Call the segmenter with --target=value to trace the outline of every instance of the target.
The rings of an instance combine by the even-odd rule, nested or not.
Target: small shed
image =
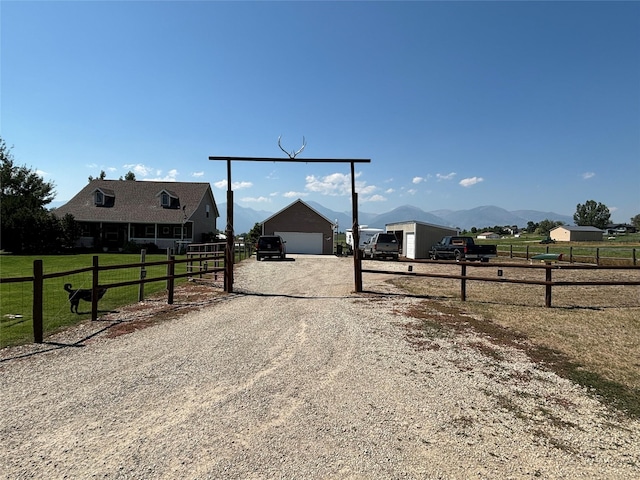
[[[299,199],[262,222],[262,235],[280,235],[286,242],[286,253],[317,254],[332,254],[334,247],[334,237],[333,233],[334,223],[304,202]]]
[[[385,228],[387,232],[394,232],[400,243],[400,251],[402,256],[412,259],[422,259],[429,258],[429,251],[431,247],[438,242],[445,236],[452,236],[458,234],[458,230],[452,227],[436,225],[418,221],[409,221],[386,224]]]
[[[482,233],[477,235],[477,239],[499,239],[500,237],[500,235],[495,233],[496,232],[484,232]]]
[[[571,241],[603,241],[603,230],[597,228],[592,226],[569,226],[563,225],[555,228],[550,231],[550,239],[557,241],[562,241],[566,242]]]

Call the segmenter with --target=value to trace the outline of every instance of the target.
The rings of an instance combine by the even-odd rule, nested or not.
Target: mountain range
[[[537,223],[546,219],[554,221],[560,221],[568,225],[573,224],[573,217],[552,212],[545,212],[533,210],[521,210],[509,211],[496,206],[482,206],[466,210],[439,210],[427,212],[415,206],[405,205],[384,213],[375,213],[359,212],[359,224],[374,228],[384,228],[386,224],[408,221],[417,221],[437,225],[455,227],[469,231],[473,227],[480,228],[498,226],[512,226],[525,227],[529,221]],[[239,233],[245,233],[250,231],[256,223],[261,223],[275,213],[234,205],[234,232]],[[330,220],[338,223],[339,232],[351,227],[352,221],[351,211],[339,212],[328,209],[316,202],[310,201],[306,203],[312,208]],[[218,225],[219,230],[224,230],[226,217],[226,203],[219,203],[218,207],[220,214]]]

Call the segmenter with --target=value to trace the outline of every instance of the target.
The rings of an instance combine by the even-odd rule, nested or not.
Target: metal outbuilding
[[[603,237],[604,231],[592,226],[569,226],[563,225],[555,228],[550,231],[550,238],[556,241],[602,241]]]
[[[429,251],[431,247],[438,242],[445,236],[457,235],[458,231],[456,228],[425,223],[417,221],[407,221],[401,222],[386,224],[385,228],[387,232],[394,232],[400,243],[401,256],[412,259],[422,259],[429,258]]]

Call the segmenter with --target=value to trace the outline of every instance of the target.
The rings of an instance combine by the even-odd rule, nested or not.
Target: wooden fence
[[[176,278],[191,277],[195,274],[224,272],[224,250],[198,256],[196,265],[193,258],[177,259],[169,253],[166,260],[150,262],[146,262],[144,250],[141,256],[141,261],[136,263],[117,265],[99,265],[99,256],[93,256],[92,266],[74,270],[44,274],[42,260],[38,259],[33,261],[33,275],[24,277],[0,278],[0,283],[31,283],[33,292],[32,307],[32,315],[34,339],[35,343],[42,343],[44,335],[44,323],[43,319],[44,301],[44,280],[48,279],[89,272],[92,274],[91,295],[91,319],[95,321],[98,316],[98,293],[100,289],[139,285],[139,301],[143,301],[144,293],[144,285],[152,282],[167,281],[167,304],[173,304],[174,288]],[[132,268],[140,268],[139,279],[112,283],[100,283],[100,273],[105,271]],[[166,275],[147,279],[147,268],[153,266],[161,266],[166,265]],[[187,273],[175,274],[175,266],[182,263],[187,263]],[[209,261],[214,267],[209,269]]]
[[[445,261],[439,260],[401,260],[399,262],[425,264],[456,265],[460,266],[460,275],[454,275],[439,273],[432,273],[414,272],[411,264],[406,271],[391,271],[365,268],[362,273],[373,273],[406,276],[438,278],[460,280],[460,299],[465,302],[467,298],[467,281],[473,281],[522,284],[544,286],[545,307],[550,308],[552,304],[552,287],[569,286],[640,286],[640,279],[634,280],[558,281],[553,281],[553,272],[559,270],[596,270],[600,271],[611,270],[630,270],[640,272],[640,266],[620,265],[601,266],[595,265],[584,265],[547,263],[535,264],[495,263]],[[545,280],[515,279],[503,277],[503,269],[545,269]],[[498,277],[490,277],[474,276],[467,273],[468,268],[498,268]]]
[[[543,245],[537,244],[529,245],[519,244],[517,245],[498,245],[498,254],[501,256],[507,256],[510,258],[522,258],[529,259],[536,254],[545,253],[552,253],[563,254],[563,260],[573,263],[589,263],[597,265],[616,265],[625,264],[637,266],[637,248],[631,247],[599,247],[552,244]]]

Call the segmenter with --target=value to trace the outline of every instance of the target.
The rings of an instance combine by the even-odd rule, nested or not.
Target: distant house
[[[52,212],[60,218],[66,214],[71,214],[80,225],[82,233],[77,246],[92,247],[101,247],[107,250],[116,250],[122,248],[131,241],[141,244],[155,244],[159,249],[176,248],[182,244],[202,242],[205,234],[216,233],[216,222],[219,214],[210,185],[208,183],[105,180],[96,179],[91,181],[67,203]]]
[[[606,228],[606,233],[609,235],[621,235],[629,233],[636,233],[636,227],[632,225],[626,224],[609,224]]]
[[[493,232],[485,232],[478,234],[476,238],[479,239],[499,239],[500,237],[500,235]]]
[[[550,239],[557,241],[602,241],[604,231],[592,226],[570,226],[562,225],[555,228],[550,231]]]
[[[299,199],[262,222],[262,234],[267,235],[280,235],[286,242],[286,253],[321,254],[332,254],[334,247],[333,229],[334,223],[304,202]]]

